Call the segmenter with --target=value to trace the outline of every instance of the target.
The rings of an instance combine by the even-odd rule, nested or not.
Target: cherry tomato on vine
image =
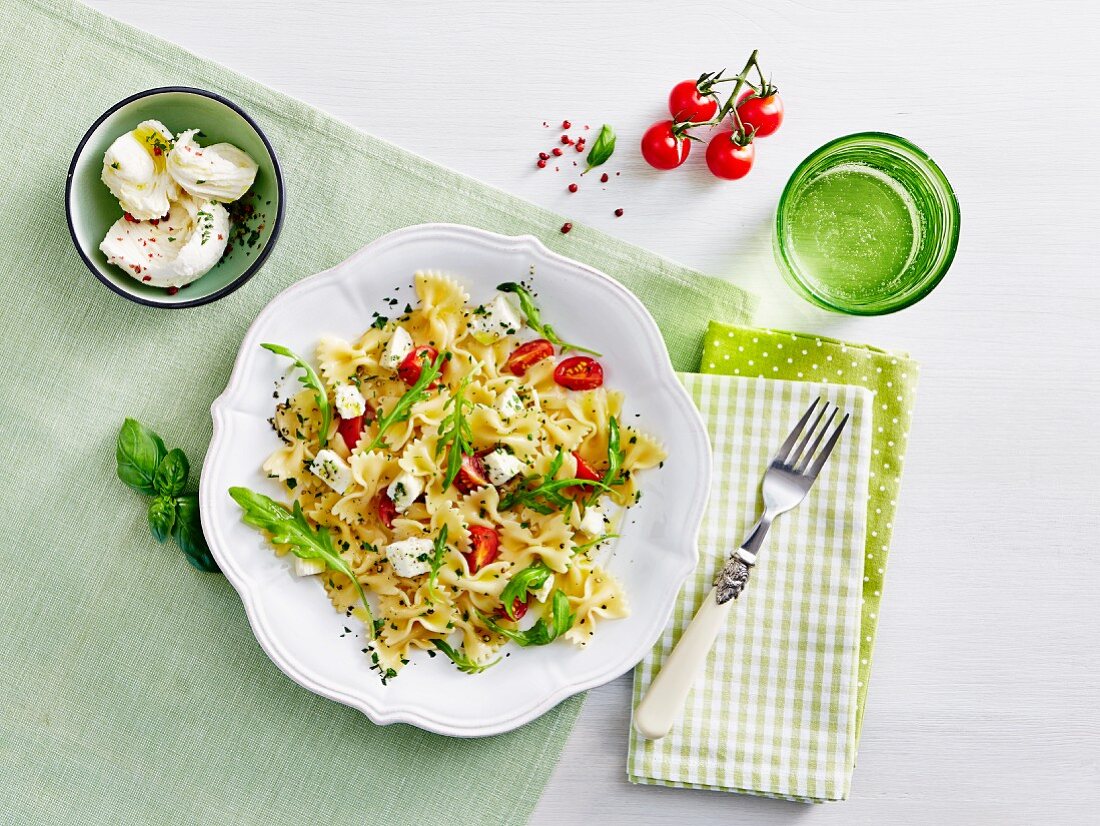
[[[735,180],[743,177],[751,170],[755,155],[754,143],[742,145],[735,140],[735,133],[729,130],[724,130],[714,135],[707,147],[706,158],[708,168],[717,177],[729,180]]]
[[[408,385],[412,386],[419,380],[424,362],[431,363],[435,361],[438,356],[438,350],[434,347],[427,345],[414,347],[397,367],[398,376]],[[438,378],[429,383],[429,388],[433,389],[439,386]]]
[[[555,369],[553,376],[556,383],[571,390],[588,390],[597,388],[603,384],[604,376],[602,366],[595,360],[586,356],[575,356],[566,359],[559,363]]]
[[[766,137],[776,132],[782,123],[784,114],[783,104],[778,94],[774,93],[764,97],[756,97],[754,92],[750,90],[740,97],[737,109],[738,115],[748,131],[755,129],[754,137]]]
[[[717,111],[718,103],[713,96],[702,94],[699,90],[697,80],[688,79],[676,84],[671,91],[669,97],[669,112],[677,122],[689,121],[698,122],[711,120]]]
[[[656,122],[647,129],[641,140],[641,151],[644,159],[652,167],[663,170],[673,169],[684,163],[690,152],[691,140],[679,136],[674,132],[675,122],[670,120]]]

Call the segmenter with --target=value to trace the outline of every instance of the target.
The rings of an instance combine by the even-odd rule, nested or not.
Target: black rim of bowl
[[[278,159],[270,142],[261,128],[241,107],[223,96],[213,92],[193,87],[181,86],[165,86],[145,90],[120,100],[108,109],[91,125],[78,144],[69,167],[66,184],[65,197],[66,220],[77,253],[94,276],[112,291],[136,303],[157,308],[182,309],[211,303],[237,290],[253,277],[263,264],[274,247],[280,233],[284,217],[285,203],[284,183]],[[71,205],[73,178],[77,162],[90,138],[105,119],[127,104],[142,98],[169,92],[180,92],[194,94],[215,100],[230,108],[244,119],[255,131],[263,143],[270,157],[275,174],[278,206],[270,237],[258,256],[242,274],[219,290],[205,296],[191,300],[168,302],[142,297],[122,289],[103,275],[82,248],[74,226]]]

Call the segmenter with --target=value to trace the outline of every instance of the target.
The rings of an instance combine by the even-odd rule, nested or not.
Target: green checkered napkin
[[[875,396],[873,424],[862,621],[857,734],[861,731],[887,558],[897,506],[901,474],[920,364],[903,354],[887,352],[873,347],[810,334],[739,327],[713,321],[708,328],[700,372],[855,385],[869,389]]]
[[[681,594],[671,622],[653,651],[635,670],[634,699],[636,705],[710,589],[715,575],[758,517],[761,507],[760,484],[768,462],[809,403],[821,394],[851,413],[852,420],[805,502],[775,522],[745,591],[732,607],[730,617],[686,703],[685,713],[666,738],[649,742],[632,731],[627,771],[632,782],[733,791],[810,801],[843,799],[848,793],[856,746],[856,713],[864,539],[871,440],[872,394],[854,386],[683,374],[682,379],[706,420],[714,456],[713,483],[700,537],[700,562]]]
[[[412,155],[223,68],[67,0],[3,0],[0,4],[0,170],[0,334],[4,355],[1,459],[9,479],[0,502],[5,535],[0,551],[0,821],[32,825],[60,823],[467,823],[472,815],[462,801],[476,799],[476,819],[491,824],[523,823],[540,795],[581,705],[575,697],[515,733],[477,740],[446,738],[403,726],[376,727],[360,713],[316,696],[287,680],[261,652],[248,626],[240,600],[223,577],[196,573],[175,547],[152,541],[142,499],[115,477],[114,441],[124,416],[136,416],[189,454],[194,487],[210,433],[209,402],[224,389],[243,333],[262,307],[285,286],[335,264],[389,229],[435,220],[469,224],[508,234],[534,233],[556,250],[600,268],[631,288],[654,313],[678,369],[696,369],[708,317],[747,322],[751,298],[731,284],[709,279],[578,224],[569,236],[558,233],[563,218]],[[262,270],[237,292],[205,307],[175,311],[140,307],[108,291],[81,265],[66,230],[63,193],[68,162],[84,130],[110,105],[140,89],[166,85],[197,86],[222,93],[254,115],[279,154],[287,186],[287,219],[278,245]]]

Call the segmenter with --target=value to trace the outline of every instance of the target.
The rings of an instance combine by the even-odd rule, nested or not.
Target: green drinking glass
[[[778,205],[773,246],[778,267],[794,290],[810,301],[828,310],[857,315],[878,315],[898,311],[922,299],[940,282],[953,260],[959,237],[960,217],[957,199],[945,175],[926,153],[902,137],[884,133],[868,132],[841,137],[819,148],[798,166],[786,185]]]

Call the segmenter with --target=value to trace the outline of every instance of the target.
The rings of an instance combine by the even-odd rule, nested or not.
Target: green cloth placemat
[[[711,280],[579,225],[567,237],[557,233],[563,219],[386,144],[245,78],[69,1],[8,0],[0,5],[0,90],[7,109],[0,127],[0,326],[5,364],[0,405],[8,479],[0,505],[4,536],[0,593],[0,820],[16,823],[467,823],[524,822],[548,778],[581,703],[575,698],[515,733],[483,740],[446,739],[403,726],[376,727],[359,713],[300,690],[267,661],[251,635],[239,599],[222,577],[194,572],[177,549],[151,540],[142,499],[115,479],[114,439],[124,416],[133,415],[188,452],[196,473],[210,435],[209,403],[223,389],[244,330],[264,304],[287,284],[332,265],[387,230],[421,222],[446,221],[539,236],[551,247],[602,269],[634,290],[656,315],[678,369],[697,367],[707,317],[747,322],[751,299],[732,285]],[[178,311],[143,308],[111,293],[90,275],[72,249],[64,218],[63,184],[73,149],[88,126],[110,105],[137,90],[162,85],[192,85],[220,92],[246,109],[264,129],[280,157],[287,184],[287,217],[280,242],[262,272],[235,294],[207,307]]]
[[[857,739],[862,727],[874,642],[885,574],[918,375],[919,364],[905,354],[891,353],[872,347],[813,335],[738,327],[712,321],[706,337],[700,372],[863,386],[875,393],[863,592],[857,716]]]

